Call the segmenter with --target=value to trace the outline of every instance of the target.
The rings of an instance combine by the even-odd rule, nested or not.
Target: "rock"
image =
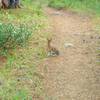
[[[96,49],[96,50],[100,50],[100,47],[99,47],[97,48]]]
[[[100,57],[100,54],[98,54],[96,55]]]
[[[75,46],[71,43],[64,43],[64,47],[66,48]]]
[[[55,16],[62,15],[62,13],[58,11],[59,12],[55,12],[51,14],[53,15],[57,15]]]
[[[100,60],[96,60],[96,63],[100,63]]]

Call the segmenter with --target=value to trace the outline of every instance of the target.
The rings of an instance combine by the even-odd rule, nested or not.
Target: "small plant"
[[[25,90],[19,90],[21,91],[17,91],[16,95],[13,97],[13,100],[28,100],[26,99],[31,100],[32,100],[32,97],[29,97],[27,91]]]
[[[26,44],[28,40],[32,33],[32,31],[30,28],[29,30],[27,26],[23,24],[18,26],[16,26],[10,23],[9,24],[1,23],[0,26],[0,49],[5,49],[3,50],[8,49],[12,49],[18,46],[22,46]]]

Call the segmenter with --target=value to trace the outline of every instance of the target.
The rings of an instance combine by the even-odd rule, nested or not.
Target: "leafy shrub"
[[[31,29],[27,29],[29,28],[27,26],[23,24],[18,26],[16,26],[10,23],[9,24],[1,23],[0,24],[0,48],[3,49],[10,49],[14,48],[18,46],[23,46],[27,41],[32,33]]]
[[[65,8],[63,9],[68,8],[73,8],[75,10],[83,10],[92,11],[97,13],[100,14],[100,1],[98,0],[90,0],[92,1],[88,0],[49,0],[49,6],[52,7],[59,9],[61,9]]]
[[[57,0],[50,0],[49,5],[51,7],[53,7],[59,9],[66,7],[65,6],[64,0],[59,1]]]

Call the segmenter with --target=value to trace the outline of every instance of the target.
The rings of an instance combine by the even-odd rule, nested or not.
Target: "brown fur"
[[[49,53],[53,53],[50,55],[59,55],[59,52],[55,47],[51,46],[52,39],[47,39],[48,41],[48,47],[47,48],[49,49],[47,49]]]
[[[51,46],[52,39],[48,39],[48,51],[52,51],[51,50],[53,51],[57,49]]]

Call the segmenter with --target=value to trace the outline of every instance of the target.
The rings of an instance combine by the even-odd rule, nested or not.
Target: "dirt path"
[[[94,45],[97,39],[96,38],[95,31],[94,33],[92,22],[91,24],[91,19],[88,17],[69,12],[57,11],[53,9],[47,8],[45,11],[49,18],[50,23],[51,25],[52,31],[54,34],[53,40],[52,43],[55,47],[59,49],[60,53],[60,57],[46,58],[42,65],[41,71],[44,75],[45,76],[44,83],[45,88],[46,96],[45,100],[100,100],[100,85],[99,70],[99,66],[96,66],[95,61],[95,47]],[[70,42],[71,46],[69,47],[67,47]]]

